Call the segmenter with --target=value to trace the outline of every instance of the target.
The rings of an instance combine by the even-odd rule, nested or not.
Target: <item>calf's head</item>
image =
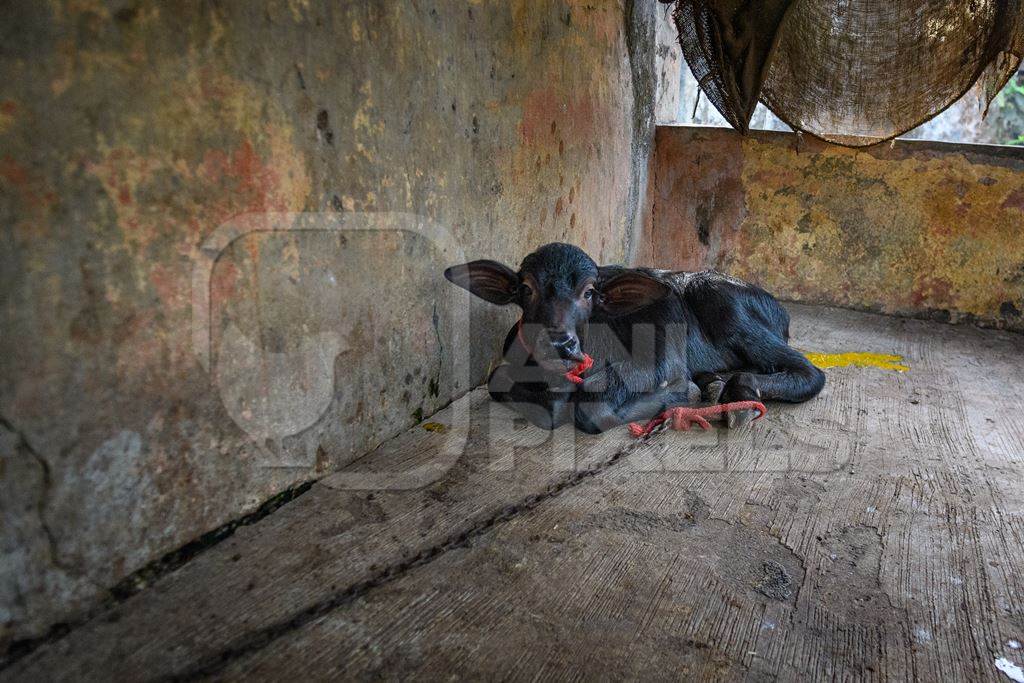
[[[574,245],[555,243],[543,246],[525,258],[517,272],[495,260],[479,260],[447,268],[444,274],[448,280],[485,300],[498,305],[517,304],[522,310],[520,337],[538,363],[553,370],[562,370],[584,358],[579,332],[592,315],[615,317],[638,311],[669,293],[668,285],[637,271],[621,270],[611,277],[601,277],[598,267],[586,253]]]

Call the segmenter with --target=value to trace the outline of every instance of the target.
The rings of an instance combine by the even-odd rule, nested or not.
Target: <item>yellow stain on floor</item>
[[[900,372],[909,371],[909,366],[902,364],[903,358],[898,355],[861,352],[831,353],[807,353],[803,354],[817,367],[823,369],[852,366],[857,367],[872,367]]]
[[[423,429],[432,432],[439,433],[443,433],[447,431],[447,426],[441,423],[433,422],[428,422],[422,425]]]

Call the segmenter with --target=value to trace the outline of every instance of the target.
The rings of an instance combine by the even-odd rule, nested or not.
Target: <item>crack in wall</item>
[[[80,578],[84,573],[79,569],[65,562],[61,557],[56,537],[47,519],[46,514],[53,483],[51,468],[47,460],[31,444],[23,432],[15,427],[13,423],[4,416],[0,414],[0,426],[15,436],[16,440],[15,448],[28,454],[33,459],[40,469],[42,480],[42,487],[37,499],[35,509],[37,517],[45,539],[51,564],[66,573]]]

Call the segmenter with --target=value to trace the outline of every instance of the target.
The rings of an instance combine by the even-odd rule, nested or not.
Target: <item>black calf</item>
[[[801,402],[816,396],[824,385],[825,375],[789,345],[789,316],[775,299],[760,288],[713,271],[690,273],[596,265],[579,247],[556,243],[542,247],[525,258],[518,273],[495,261],[476,261],[446,269],[446,278],[494,304],[518,304],[524,312],[519,323],[507,334],[504,347],[505,362],[493,372],[488,385],[494,400],[507,402],[538,426],[552,429],[571,420],[581,430],[594,433],[631,421],[648,419],[671,406],[759,399]],[[582,385],[571,384],[563,374],[587,353],[595,360]],[[729,413],[729,427],[745,423],[752,416]]]

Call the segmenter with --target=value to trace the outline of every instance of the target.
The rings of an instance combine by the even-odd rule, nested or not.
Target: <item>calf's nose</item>
[[[579,342],[575,335],[565,332],[551,334],[551,342],[553,346],[560,358],[578,361],[582,360],[582,355]]]

